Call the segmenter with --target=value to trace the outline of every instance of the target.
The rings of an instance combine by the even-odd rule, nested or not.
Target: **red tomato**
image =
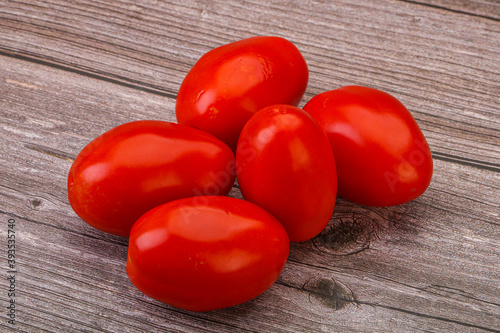
[[[239,140],[236,154],[238,183],[244,198],[262,207],[274,215],[284,226],[288,233],[290,240],[294,242],[306,241],[317,235],[326,227],[333,213],[336,197],[337,181],[333,154],[326,136],[322,129],[309,115],[299,108],[288,105],[276,105],[264,108],[253,116],[244,127]]]
[[[277,37],[266,37],[260,36],[242,40],[221,46],[210,51],[201,57],[188,73],[181,85],[177,96],[176,113],[178,123],[204,130],[216,136],[235,150],[239,134],[247,120],[256,112],[266,106],[274,104],[285,104],[298,105],[306,88],[308,80],[308,70],[307,65],[299,50],[292,43],[285,39]]]
[[[143,293],[155,299],[179,308],[192,311],[209,311],[232,306],[248,301],[266,291],[276,280],[281,273],[288,257],[290,244],[286,232],[278,221],[270,214],[256,205],[243,200],[227,197],[208,196],[181,199],[161,205],[142,216],[134,225],[130,234],[127,264],[127,273],[132,283]]]
[[[110,130],[89,143],[78,155],[69,171],[68,182],[69,202],[76,213],[86,222],[97,229],[120,236],[128,236],[133,223],[142,215],[152,208],[171,200],[198,195],[226,195],[232,187],[235,177],[235,164],[234,155],[227,145],[209,134],[186,126],[160,121],[137,121],[121,125]]]
[[[369,206],[391,206],[408,202],[420,196],[427,188],[431,180],[433,169],[431,152],[424,136],[415,120],[402,103],[392,96],[384,92],[371,88],[359,86],[349,86],[318,94],[304,106],[304,110],[313,116],[326,132],[334,152],[337,167],[339,195],[354,202]]]

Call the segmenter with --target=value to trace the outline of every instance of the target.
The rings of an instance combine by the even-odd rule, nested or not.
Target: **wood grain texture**
[[[412,3],[425,5],[436,8],[438,10],[453,11],[453,12],[476,16],[497,21],[500,20],[500,3],[496,0],[467,1],[461,0],[402,0]]]
[[[319,1],[288,4],[280,1],[194,2],[173,3],[146,1],[139,5],[125,2],[66,3],[57,1],[27,2],[11,1],[0,14],[0,35],[3,41],[0,50],[5,54],[58,67],[173,98],[186,72],[203,53],[216,46],[252,35],[282,35],[293,41],[306,56],[311,72],[310,84],[303,101],[322,91],[349,84],[369,85],[392,93],[407,105],[425,131],[438,157],[458,160],[468,164],[472,158],[480,164],[496,164],[499,120],[495,115],[497,101],[484,96],[499,96],[500,23],[470,17],[461,13],[445,12],[416,4],[385,1],[354,3],[348,0],[332,3]],[[445,142],[437,138],[442,131],[455,133],[466,140],[457,141],[450,135]]]
[[[182,1],[13,1],[0,1],[0,224],[11,218],[16,221],[17,244],[17,323],[15,329],[4,320],[0,321],[1,332],[446,332],[500,332],[500,142],[499,138],[500,120],[500,28],[496,1],[361,1]],[[132,286],[125,273],[127,239],[101,233],[81,221],[72,211],[67,200],[66,179],[72,160],[91,139],[114,126],[131,120],[154,119],[173,121],[176,91],[190,67],[205,52],[218,45],[253,35],[280,35],[294,42],[303,53],[310,68],[310,82],[302,103],[319,92],[348,84],[368,85],[392,93],[408,107],[421,126],[435,156],[435,172],[429,191],[413,202],[392,208],[365,208],[339,198],[331,222],[322,234],[310,241],[294,244],[283,274],[272,288],[256,299],[239,306],[208,313],[194,313],[176,309],[146,297]],[[6,257],[7,227],[0,227],[0,244]],[[6,306],[7,283],[0,283],[1,303]],[[242,197],[236,185],[230,195]]]

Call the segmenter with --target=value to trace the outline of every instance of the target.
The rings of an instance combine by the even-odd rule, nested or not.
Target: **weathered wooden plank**
[[[474,15],[479,17],[484,18],[495,20],[500,20],[500,3],[496,0],[466,1],[468,0],[402,0],[404,1],[417,4],[423,4],[434,7],[438,10],[450,10],[458,13],[462,13],[466,15]]]
[[[138,119],[156,119],[173,120],[173,99],[41,65],[0,56],[1,81],[0,86],[0,111],[3,140],[0,144],[0,197],[2,222],[14,217],[19,236],[18,313],[20,331],[82,332],[221,331],[281,332],[388,331],[496,331],[500,320],[499,277],[499,173],[491,170],[436,160],[436,172],[430,189],[415,202],[400,207],[369,209],[339,199],[333,219],[323,234],[312,241],[293,245],[289,261],[279,281],[267,292],[256,299],[238,307],[209,313],[195,314],[175,309],[145,297],[131,285],[125,274],[126,240],[94,230],[75,216],[67,201],[65,183],[71,160],[86,143],[106,129],[123,122]],[[450,134],[436,132],[436,140],[442,140]],[[5,242],[6,230],[0,227],[0,238]],[[230,195],[240,197],[236,187]]]
[[[0,21],[3,53],[54,67],[52,68],[1,57],[0,96],[3,141],[0,145],[0,197],[2,222],[12,217],[17,221],[19,236],[19,331],[81,332],[222,331],[324,332],[339,331],[499,331],[499,186],[498,165],[499,25],[478,11],[472,21],[464,13],[482,8],[479,1],[469,2],[474,10],[445,1],[433,5],[455,9],[455,14],[440,9],[388,1],[352,1],[296,3],[252,1],[226,2],[140,3],[124,2],[62,3],[53,1],[25,3],[12,1],[0,9]],[[65,178],[72,159],[89,140],[112,126],[129,120],[150,118],[172,120],[175,91],[192,63],[211,47],[253,34],[276,34],[290,38],[303,50],[311,69],[311,82],[303,102],[319,91],[346,84],[366,84],[389,91],[402,100],[416,116],[430,142],[436,157],[436,173],[429,191],[415,202],[394,208],[370,209],[339,200],[333,220],[325,232],[313,241],[294,245],[288,265],[276,285],[257,299],[239,307],[205,314],[186,313],[153,301],[132,288],[124,272],[126,240],[95,231],[76,217],[66,201]],[[0,228],[0,238],[5,242],[6,230]],[[2,321],[2,329],[12,328]],[[236,187],[231,195],[240,196]]]
[[[124,271],[125,245],[50,227],[51,220],[42,223],[9,215],[17,220],[21,244],[19,278],[19,304],[27,306],[19,321],[46,328],[54,332],[80,332],[86,329],[92,331],[131,332],[150,331],[160,327],[179,330],[202,331],[216,330],[229,331],[235,326],[252,331],[312,332],[317,331],[359,331],[366,327],[367,319],[373,328],[396,331],[411,328],[422,330],[462,331],[482,328],[493,330],[499,318],[499,305],[480,298],[484,291],[479,288],[494,289],[499,273],[493,281],[456,277],[452,288],[438,269],[450,259],[438,257],[437,267],[430,267],[428,251],[423,261],[415,256],[404,258],[409,250],[412,254],[421,247],[408,237],[409,232],[386,230],[379,233],[378,240],[371,240],[372,249],[364,252],[359,262],[349,268],[350,257],[332,252],[324,244],[318,249],[308,244],[293,249],[291,258],[277,285],[256,300],[242,306],[209,314],[191,314],[177,311],[149,299],[135,290],[127,280]],[[406,242],[407,248],[390,244],[390,251],[381,250],[377,244],[393,237],[395,232],[400,241]],[[414,264],[414,277],[406,280],[407,275],[400,273]],[[439,243],[433,255],[440,254],[443,243]],[[479,261],[473,260],[462,266],[477,266]],[[59,323],[56,329],[47,326],[52,320]],[[434,284],[429,275],[437,274],[438,284]],[[374,251],[373,260],[366,258],[366,252]],[[358,239],[354,239],[354,244],[344,243],[344,247],[355,246]],[[384,255],[391,261],[390,266],[385,262]],[[38,211],[38,218],[47,219]],[[349,214],[362,214],[352,210]],[[477,242],[472,242],[472,247],[477,246]],[[421,267],[422,262],[429,267]]]
[[[500,92],[499,56],[500,52],[500,22],[494,21],[406,2],[386,1],[287,2],[251,0],[227,3],[222,1],[204,2],[116,2],[100,1],[83,3],[10,1],[0,12],[0,35],[3,41],[0,47],[2,53],[44,63],[164,95],[174,97],[183,77],[193,63],[206,51],[224,43],[257,34],[285,36],[298,45],[311,67],[310,83],[303,102],[322,91],[349,84],[369,85],[392,93],[407,105],[426,132],[437,158],[457,160],[463,163],[497,169],[498,136],[499,120],[497,109]],[[480,1],[472,1],[470,6],[487,9],[496,4],[483,6]],[[446,138],[439,138],[441,132],[450,133]]]

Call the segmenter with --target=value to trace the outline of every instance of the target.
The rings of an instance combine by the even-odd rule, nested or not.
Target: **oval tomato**
[[[284,226],[288,233],[290,240],[294,242],[306,241],[317,235],[326,227],[333,213],[336,197],[337,182],[334,157],[326,135],[312,117],[297,107],[286,105],[275,105],[263,109],[254,115],[244,127],[239,140],[236,155],[238,184],[244,198],[262,207],[274,215]]]
[[[382,91],[367,87],[357,86],[348,86],[322,93],[314,97],[304,106],[304,110],[313,116],[324,129],[330,141],[335,156],[338,176],[338,195],[357,203],[370,206],[391,206],[408,202],[420,196],[428,187],[432,177],[433,167],[431,152],[424,136],[415,120],[403,104],[392,96]]]
[[[97,229],[120,236],[128,236],[133,223],[142,215],[152,208],[171,200],[198,195],[225,195],[230,191],[235,179],[235,162],[233,152],[221,141],[209,134],[189,127],[162,121],[135,121],[118,126],[106,132],[88,144],[79,154],[73,163],[68,175],[68,191],[69,201],[74,211],[86,222]]]
[[[127,264],[127,273],[132,283],[143,293],[155,299],[179,308],[192,311],[209,311],[236,305],[247,301],[266,291],[276,280],[282,271],[289,253],[289,242],[286,232],[278,221],[269,213],[257,206],[246,201],[229,197],[210,196],[180,199],[160,206],[143,215],[134,225],[130,234]]]
[[[178,123],[204,130],[216,136],[235,150],[239,134],[247,120],[256,112],[266,106],[274,104],[285,104],[298,105],[306,88],[308,80],[308,70],[307,65],[299,50],[288,40],[278,37],[258,36],[223,45],[208,52],[199,59],[188,73],[181,85],[177,96],[176,107],[176,114]]]

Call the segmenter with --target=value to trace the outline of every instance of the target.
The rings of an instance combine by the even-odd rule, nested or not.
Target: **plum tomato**
[[[130,234],[127,261],[127,273],[130,280],[138,290],[155,299],[175,307],[191,311],[210,311],[237,305],[255,298],[272,286],[281,273],[288,258],[290,243],[286,232],[281,224],[270,214],[261,208],[249,202],[231,197],[215,196],[201,196],[181,199],[164,204],[146,213],[134,225]]]
[[[276,217],[284,226],[292,242],[299,242],[308,240],[319,234],[326,226],[330,220],[335,206],[337,186],[337,178],[333,153],[325,133],[312,117],[299,108],[288,105],[274,105],[262,109],[251,118],[243,129],[238,143],[236,155],[236,170],[239,187],[244,198],[264,208]]]
[[[309,74],[307,65],[302,55],[295,45],[284,38],[271,36],[257,36],[230,43],[213,49],[202,56],[187,74],[179,89],[176,102],[176,112],[177,122],[209,132],[223,141],[235,150],[239,134],[245,123],[252,115],[263,107],[275,104],[283,104],[298,105],[306,88]]]
[[[76,214],[93,227],[105,232],[121,236],[128,236],[133,223],[142,215],[154,207],[172,200],[199,195],[226,195],[231,189],[235,179],[235,156],[228,146],[213,136],[196,129],[168,122],[143,120],[126,123],[109,130],[92,141],[78,154],[71,167],[68,177],[68,191],[69,201]]]
[[[303,108],[322,126],[328,137],[334,153],[338,176],[338,191],[340,196],[356,203],[368,206],[391,206],[406,203],[420,196],[429,186],[433,171],[433,163],[430,148],[421,130],[412,115],[402,103],[388,93],[372,88],[360,86],[348,86],[321,93],[312,98]]]

